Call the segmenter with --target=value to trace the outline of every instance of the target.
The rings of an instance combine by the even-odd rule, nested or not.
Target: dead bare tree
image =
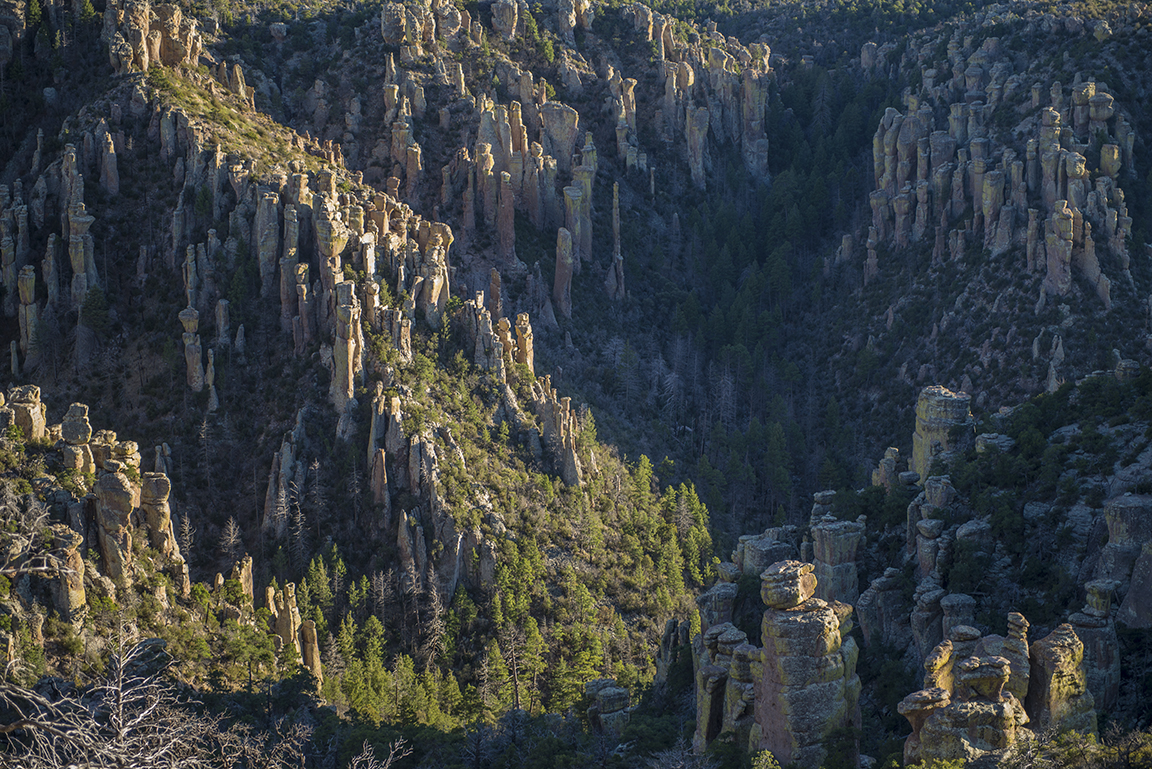
[[[400,739],[389,744],[389,751],[387,756],[382,760],[377,759],[371,746],[367,740],[364,741],[361,753],[353,757],[349,769],[389,769],[395,763],[412,753],[412,749],[406,743],[405,739]]]
[[[219,547],[222,555],[226,556],[229,562],[235,562],[239,556],[239,552],[243,545],[242,532],[234,517],[230,517],[221,534],[220,543]]]
[[[0,575],[10,579],[23,574],[59,574],[67,570],[63,551],[49,530],[49,507],[30,494],[22,498],[17,496],[10,484],[4,483],[0,485]]]
[[[56,769],[63,765],[123,769],[151,769],[164,766],[178,766],[190,769],[217,767],[232,769],[247,766],[286,767],[303,765],[303,748],[311,733],[300,724],[279,723],[265,731],[242,724],[225,730],[216,716],[198,714],[190,706],[196,703],[180,701],[172,684],[159,676],[169,661],[160,644],[151,638],[112,655],[104,679],[82,691],[65,684],[35,690],[0,681],[0,753],[16,758],[17,769]]]

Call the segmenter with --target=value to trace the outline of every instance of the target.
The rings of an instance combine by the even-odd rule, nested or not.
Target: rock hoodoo
[[[954,448],[956,440],[951,434],[953,428],[971,424],[970,396],[965,393],[955,393],[939,385],[923,388],[919,396],[916,408],[916,428],[913,437],[913,454],[911,468],[923,479],[928,478],[932,460]]]
[[[769,749],[780,762],[806,767],[819,767],[825,756],[825,740],[834,729],[858,726],[860,682],[855,672],[858,649],[850,636],[852,607],[834,600],[830,603],[815,597],[818,582],[812,565],[796,561],[778,561],[761,573],[761,598],[766,606],[761,625],[761,649],[748,643],[747,636],[727,621],[704,628],[704,633],[693,640],[697,688],[697,726],[693,745],[699,750],[723,733],[733,733],[738,743],[753,751]]]

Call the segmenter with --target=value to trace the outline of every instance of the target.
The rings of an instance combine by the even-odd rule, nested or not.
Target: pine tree
[[[327,567],[322,557],[318,556],[313,558],[309,566],[306,578],[313,602],[327,618],[332,618],[333,604],[333,597]]]
[[[349,615],[345,615],[340,624],[339,630],[336,636],[337,645],[340,653],[345,660],[350,660],[354,658],[367,659],[367,657],[358,654],[357,645],[357,629],[355,623]]]

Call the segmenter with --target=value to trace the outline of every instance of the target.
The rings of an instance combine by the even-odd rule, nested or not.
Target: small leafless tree
[[[65,569],[65,555],[48,531],[49,507],[30,494],[23,498],[18,497],[9,483],[0,483],[0,575],[10,578],[24,574],[59,574]]]
[[[443,605],[432,566],[429,562],[424,581],[424,610],[422,639],[417,654],[418,660],[425,670],[429,670],[444,651],[444,636],[446,629]]]
[[[381,621],[385,621],[388,607],[389,594],[388,583],[392,580],[381,571],[377,571],[372,574],[370,584],[370,593],[373,612]]]
[[[238,557],[243,544],[242,539],[242,532],[234,517],[230,517],[221,534],[220,543],[220,551],[222,555],[226,556],[229,562],[235,562]]]
[[[290,531],[291,537],[290,550],[294,567],[302,568],[306,566],[309,554],[309,536],[307,519],[303,509],[300,504],[300,497],[293,483],[290,496],[291,518],[291,526]]]
[[[135,769],[172,766],[194,769],[217,767],[232,769],[245,766],[286,767],[303,765],[303,748],[311,733],[299,724],[280,723],[263,732],[246,725],[223,729],[217,717],[198,714],[178,699],[174,687],[159,676],[167,660],[154,641],[145,641],[112,655],[105,678],[84,691],[60,687],[36,691],[5,682],[0,683],[0,752],[20,757],[19,769],[55,769],[66,766]]]
[[[647,764],[650,769],[717,769],[719,763],[714,759],[708,756],[695,754],[689,744],[682,738],[672,747],[652,754],[647,760]]]
[[[186,560],[190,559],[196,531],[191,522],[190,512],[186,507],[180,518],[179,535],[180,545],[183,556]]]
[[[353,757],[349,769],[390,769],[394,764],[412,753],[412,750],[402,738],[389,744],[389,751],[387,756],[382,760],[376,758],[375,753],[367,740],[364,741],[361,753]]]

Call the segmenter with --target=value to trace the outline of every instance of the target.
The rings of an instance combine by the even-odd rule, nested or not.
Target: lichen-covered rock
[[[965,393],[955,393],[939,385],[923,388],[919,396],[916,409],[916,425],[913,441],[912,469],[923,478],[928,478],[933,458],[952,450],[954,441],[950,434],[954,427],[969,424],[972,419],[970,408],[971,397]]]
[[[1116,582],[1097,579],[1086,584],[1087,599],[1083,608],[1069,617],[1069,622],[1084,645],[1084,666],[1087,688],[1092,693],[1095,706],[1098,711],[1110,711],[1118,701],[1121,674],[1119,642],[1110,610]],[[1147,590],[1152,590],[1152,585],[1133,586],[1127,596],[1143,595],[1147,601]],[[1141,572],[1140,561],[1137,562],[1137,572]]]
[[[713,626],[731,622],[733,613],[733,609],[738,589],[736,584],[728,582],[718,582],[711,588],[696,598],[700,610],[701,618],[701,631],[706,632]]]
[[[954,650],[946,641],[929,660],[940,670],[927,676],[925,681],[940,681],[945,686],[928,687],[905,698],[898,709],[912,723],[913,733],[905,743],[904,762],[909,765],[923,761],[969,761],[1006,750],[1017,740],[1020,730],[1029,720],[1024,708],[1011,692],[1005,691],[1010,675],[1009,659],[996,656],[970,656],[954,661],[950,660]],[[950,662],[951,674],[945,679],[939,675],[945,668],[944,661]]]
[[[859,597],[859,588],[856,561],[856,551],[865,533],[865,520],[863,515],[857,521],[840,521],[832,515],[827,515],[811,527],[814,548],[815,574],[817,581],[817,597],[827,600],[838,600],[854,605]]]
[[[901,649],[907,648],[912,639],[909,617],[909,608],[903,594],[903,576],[901,571],[894,567],[888,567],[882,576],[874,580],[860,596],[856,604],[856,612],[861,628],[865,645],[877,643],[888,645]]]
[[[1126,600],[1134,568],[1145,544],[1152,541],[1152,496],[1127,493],[1111,500],[1105,505],[1104,516],[1108,529],[1108,541],[1100,553],[1094,576],[1097,580],[1116,581],[1119,585],[1118,594]],[[1129,611],[1122,611],[1120,619],[1125,622],[1135,604],[1142,600],[1142,596],[1135,596]]]
[[[1096,716],[1092,694],[1088,689],[1083,662],[1084,646],[1071,625],[1063,623],[1044,638],[1032,643],[1030,647],[1031,672],[1026,707],[1037,729],[1071,730],[1094,733],[1096,729]]]
[[[46,427],[45,408],[40,399],[40,388],[34,385],[27,385],[14,388],[8,393],[8,406],[14,414],[15,426],[20,427],[26,440],[41,440],[45,435]]]
[[[895,447],[887,447],[884,457],[878,464],[877,468],[872,473],[872,485],[885,487],[889,491],[896,482],[900,457],[899,449]]]
[[[64,441],[73,447],[88,443],[92,436],[92,428],[88,418],[88,406],[80,403],[72,403],[61,424],[61,434]]]
[[[597,731],[604,734],[618,737],[630,721],[629,694],[627,690],[618,686],[614,679],[598,679],[585,684],[585,694],[593,702],[587,712],[590,722]]]
[[[324,679],[320,656],[320,651],[315,624],[313,620],[304,620],[300,627],[300,644],[304,666],[309,670],[316,679],[318,684],[322,684]]]
[[[548,102],[540,106],[540,117],[542,124],[542,133],[541,140],[545,154],[555,158],[559,169],[566,173],[571,171],[573,155],[578,134],[579,115],[574,108],[558,102]]]
[[[165,556],[178,555],[179,551],[172,528],[170,507],[168,501],[171,488],[171,483],[167,476],[161,473],[150,472],[143,474],[140,495],[140,507],[148,527],[150,545]]]
[[[301,625],[301,619],[296,600],[294,583],[288,583],[277,593],[270,585],[266,591],[266,598],[272,621],[272,630],[279,636],[282,647],[290,652],[290,656],[297,661],[301,660],[301,650],[299,638],[299,632]]]
[[[912,734],[906,739],[904,747],[904,765],[912,766],[920,761],[921,753],[921,732],[926,721],[939,710],[948,706],[951,702],[950,692],[942,688],[932,687],[912,693],[899,703],[898,712],[909,720],[912,727]]]
[[[733,560],[740,574],[758,576],[771,565],[780,561],[794,560],[798,555],[796,546],[788,539],[794,531],[788,527],[769,529],[758,535],[744,535],[739,538],[736,549],[733,553]]]
[[[1130,628],[1145,629],[1152,627],[1152,542],[1144,542],[1141,551],[1134,564],[1129,587],[1116,618]]]
[[[576,441],[579,431],[575,413],[571,405],[571,399],[566,397],[561,398],[551,384],[551,376],[537,377],[532,389],[534,410],[542,425],[542,437],[552,456],[554,465],[565,484],[572,486],[580,485],[583,480],[583,469],[576,447]]]
[[[241,593],[249,605],[249,607],[253,606],[254,597],[253,586],[253,560],[250,555],[246,554],[234,563],[229,579],[236,581],[240,587]]]
[[[80,622],[86,614],[87,610],[84,582],[85,567],[80,550],[85,538],[62,523],[50,526],[54,548],[60,550],[62,557],[62,570],[53,583],[53,597],[56,610],[63,621],[75,623]]]
[[[797,561],[782,561],[772,565],[761,574],[761,599],[768,608],[784,610],[795,608],[812,598],[815,594],[817,583],[813,565]]]
[[[942,598],[939,603],[943,613],[942,622],[942,632],[946,637],[953,628],[959,626],[971,626],[974,622],[976,600],[970,596],[963,594],[953,593]]]
[[[825,757],[825,740],[832,730],[847,727],[858,727],[860,720],[858,704],[860,685],[855,669],[858,650],[849,636],[851,607],[837,602],[830,604],[813,597],[817,586],[812,565],[792,561],[775,564],[762,574],[762,598],[768,607],[762,619],[763,672],[756,689],[755,719],[760,730],[759,749],[769,749],[781,763],[795,762],[800,766],[818,767]]]
[[[573,251],[573,239],[569,230],[562,227],[558,229],[555,264],[555,276],[552,299],[556,309],[564,318],[571,319],[572,315],[571,285],[574,268]]]
[[[133,555],[131,517],[138,492],[123,472],[116,471],[106,473],[99,478],[95,486],[96,501],[96,516],[99,543],[106,575],[121,585],[131,579],[130,569]],[[115,461],[110,459],[105,465],[110,465]]]

